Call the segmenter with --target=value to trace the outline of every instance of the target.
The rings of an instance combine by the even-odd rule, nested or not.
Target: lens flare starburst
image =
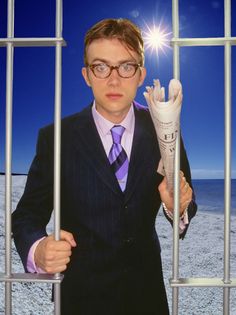
[[[158,59],[160,51],[164,53],[165,54],[166,53],[166,49],[170,48],[170,35],[173,33],[167,31],[165,28],[160,25],[156,25],[153,23],[152,27],[148,26],[145,22],[145,29],[143,30],[143,34],[144,44],[147,50],[151,50],[152,55],[154,52],[157,56]]]

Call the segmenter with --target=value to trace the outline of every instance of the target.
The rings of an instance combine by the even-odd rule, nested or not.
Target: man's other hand
[[[185,210],[187,208],[192,199],[192,195],[193,193],[192,189],[186,179],[183,172],[181,170],[180,172],[180,215],[181,217]],[[168,190],[166,177],[164,177],[164,178],[158,187],[162,202],[164,203],[166,207],[169,211],[173,212],[174,206],[174,198],[173,193]]]
[[[76,247],[76,243],[72,234],[69,232],[62,230],[60,232],[60,240],[58,241],[54,240],[54,235],[50,235],[44,238],[37,246],[35,251],[34,258],[36,266],[42,269],[46,272],[52,274],[59,272],[63,272],[67,267],[67,265],[70,261],[70,257],[72,253],[72,247]]]

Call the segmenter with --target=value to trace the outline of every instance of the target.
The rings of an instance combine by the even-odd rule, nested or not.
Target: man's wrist
[[[189,223],[188,216],[188,206],[184,211],[182,215],[180,216],[179,227],[179,233],[182,234],[186,228],[186,227]],[[168,218],[169,217],[173,222],[173,211],[169,210],[166,206],[164,202],[162,202],[162,205],[165,212]]]
[[[46,272],[36,265],[34,257],[35,252],[36,248],[41,240],[42,240],[46,237],[42,237],[42,238],[38,240],[34,243],[33,244],[30,249],[28,254],[27,263],[27,271],[31,273],[46,273]]]
[[[170,217],[172,220],[173,218],[173,210],[169,210],[166,206],[164,202],[162,202],[162,204],[163,208],[169,218]],[[188,208],[189,204],[182,213],[181,215],[180,213],[180,219],[183,219],[185,216],[188,210]]]

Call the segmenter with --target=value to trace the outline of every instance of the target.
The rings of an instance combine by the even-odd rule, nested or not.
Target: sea
[[[192,182],[196,198],[196,203],[197,201],[199,211],[204,211],[220,213],[224,213],[224,179],[193,179]],[[17,203],[22,193],[23,193],[26,176],[19,176],[15,175],[13,178],[13,202]],[[236,216],[236,179],[231,179],[231,214]],[[4,198],[4,175],[0,175],[0,198],[1,199],[0,206],[3,202]]]
[[[196,198],[196,201],[198,205],[198,210],[203,211],[215,212],[224,214],[224,179],[193,179],[192,182]],[[231,214],[236,216],[236,179],[231,179]]]

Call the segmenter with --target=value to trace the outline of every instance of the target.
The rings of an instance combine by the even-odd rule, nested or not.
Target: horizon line
[[[192,180],[224,180],[224,178],[196,178],[192,177]],[[28,176],[28,173],[13,173],[15,172],[11,173],[12,176]],[[0,172],[0,175],[4,176],[5,174],[5,172]],[[236,179],[236,178],[232,177],[234,178],[230,178],[234,180]]]

